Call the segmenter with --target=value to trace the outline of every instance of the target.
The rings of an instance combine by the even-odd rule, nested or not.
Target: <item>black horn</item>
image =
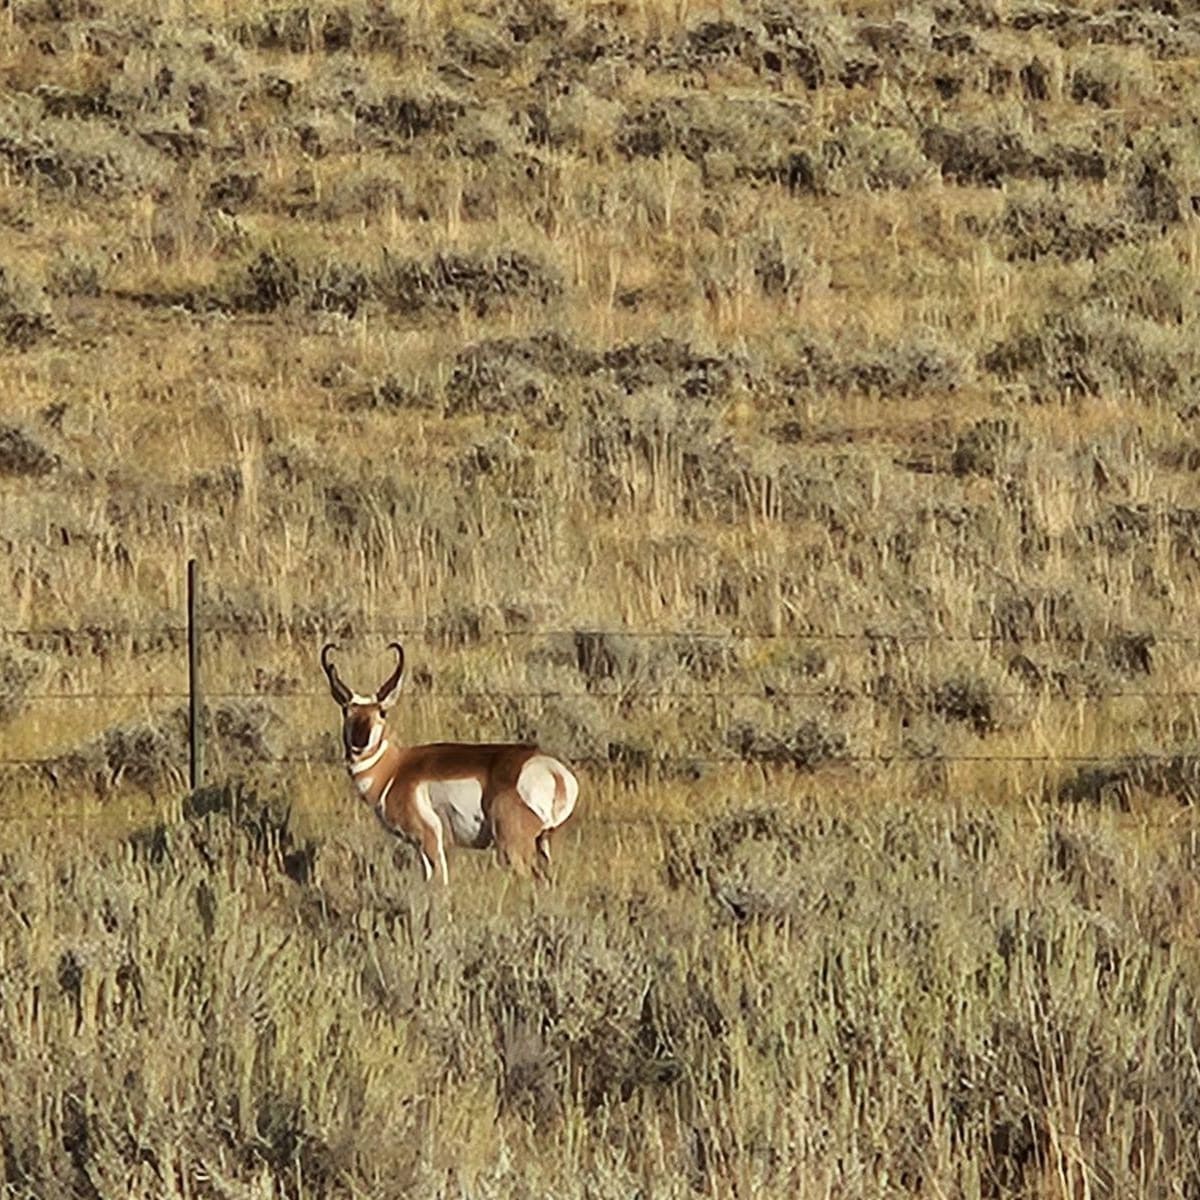
[[[351,698],[352,694],[351,690],[340,680],[335,667],[328,657],[329,652],[338,648],[332,643],[328,643],[322,649],[320,655],[321,665],[327,675],[334,700],[341,705],[347,704]]]
[[[393,672],[377,691],[377,700],[384,704],[396,689],[402,676],[404,668],[404,652],[400,642],[394,642],[389,644],[388,648],[395,650],[397,657],[397,663]]]

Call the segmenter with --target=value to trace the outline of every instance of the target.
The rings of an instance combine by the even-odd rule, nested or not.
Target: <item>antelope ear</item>
[[[389,645],[389,649],[394,649],[397,655],[397,664],[391,676],[381,685],[376,694],[376,698],[381,708],[385,712],[393,706],[398,698],[402,686],[405,658],[403,649],[399,642],[394,642]]]

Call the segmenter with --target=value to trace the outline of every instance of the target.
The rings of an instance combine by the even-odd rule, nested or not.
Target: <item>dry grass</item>
[[[0,15],[0,568],[0,758],[47,761],[3,776],[5,1080],[0,1086],[0,1167],[14,1195],[819,1195],[1158,1196],[1196,1191],[1194,839],[1200,441],[1196,429],[1199,162],[1192,130],[1200,25],[1172,7],[780,4],[301,4],[15,0]],[[553,889],[536,899],[481,860],[455,861],[456,892],[431,902],[345,793],[315,649],[337,638],[351,678],[369,686],[400,629],[415,673],[396,719],[409,737],[537,737],[582,767],[586,801]],[[180,812],[183,562],[195,555],[204,569],[211,775],[244,788],[242,818]],[[291,806],[263,818],[257,794]]]
[[[4,1169],[13,1194],[598,1196],[719,1194],[1158,1195],[1196,1180],[1195,963],[1177,947],[1195,942],[1195,839],[1102,812],[1031,823],[1009,809],[943,806],[931,812],[881,795],[869,807],[776,780],[749,793],[718,790],[725,811],[691,827],[593,823],[572,836],[554,888],[537,896],[480,860],[457,862],[454,893],[433,897],[397,871],[376,829],[340,824],[300,837],[274,809],[245,792],[201,795],[179,816],[120,843],[96,845],[71,821],[52,834],[43,826],[2,864],[6,925]]]

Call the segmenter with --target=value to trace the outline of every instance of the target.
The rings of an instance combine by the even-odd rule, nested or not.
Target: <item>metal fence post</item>
[[[189,756],[189,787],[194,791],[203,785],[203,737],[201,725],[201,698],[199,632],[197,617],[197,608],[199,585],[197,561],[190,558],[187,565],[187,627],[189,712],[188,719]]]

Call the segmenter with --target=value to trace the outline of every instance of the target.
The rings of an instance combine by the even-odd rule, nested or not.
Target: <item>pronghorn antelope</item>
[[[532,745],[438,743],[402,748],[386,735],[385,720],[401,689],[405,655],[399,643],[389,644],[398,656],[395,669],[374,695],[360,695],[343,684],[328,654],[337,647],[327,643],[319,656],[335,701],[342,707],[345,760],[359,797],[375,809],[385,828],[417,845],[426,880],[438,873],[444,885],[448,883],[446,845],[483,849],[494,845],[503,861],[541,877],[550,859],[549,836],[572,814],[578,795],[578,780],[563,763]]]

